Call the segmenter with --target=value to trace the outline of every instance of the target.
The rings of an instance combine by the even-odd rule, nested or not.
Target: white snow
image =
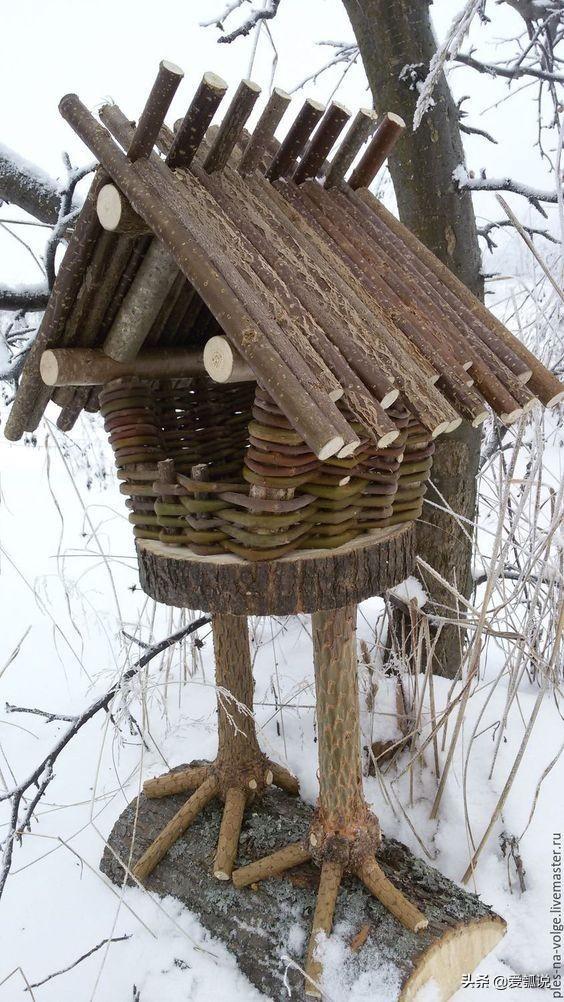
[[[410,576],[389,591],[407,605],[412,601],[415,601],[417,608],[422,609],[428,601],[428,596],[419,580],[412,576]]]

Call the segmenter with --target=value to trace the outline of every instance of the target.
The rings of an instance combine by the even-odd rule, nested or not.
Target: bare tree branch
[[[0,867],[0,898],[3,892],[11,867],[14,840],[22,838],[24,832],[30,828],[32,817],[39,801],[53,778],[53,771],[55,763],[61,753],[82,727],[101,710],[108,710],[113,699],[123,687],[130,680],[155,657],[211,621],[210,616],[201,616],[196,620],[159,642],[151,646],[133,666],[125,672],[113,686],[73,720],[50,751],[26,779],[11,789],[0,793],[0,802],[11,801],[12,809],[6,837],[3,843],[3,855]],[[25,797],[36,786],[36,791],[20,817],[20,808]]]
[[[281,0],[266,0],[264,7],[253,7],[249,14],[242,24],[230,32],[219,37],[218,42],[228,44],[240,37],[246,36],[260,24],[276,17]],[[201,22],[202,27],[215,26],[224,31],[224,23],[231,15],[235,11],[242,8],[243,4],[250,0],[234,0],[228,3],[222,14],[205,22]]]
[[[491,221],[478,227],[478,235],[485,239],[489,250],[493,252],[497,245],[491,236],[491,232],[496,229],[507,228],[514,228],[513,224],[510,220],[502,219],[503,220]],[[524,226],[523,229],[531,236],[541,236],[545,239],[553,243],[558,245],[560,241],[546,229],[541,228]]]
[[[453,180],[458,188],[473,191],[488,191],[492,192],[505,191],[518,194],[524,197],[546,218],[547,214],[542,207],[541,202],[556,204],[559,198],[556,191],[544,191],[514,180],[510,178],[488,178],[482,175],[478,177],[471,176],[461,164],[453,174]]]
[[[104,946],[111,943],[116,943],[126,941],[131,938],[131,934],[125,934],[118,937],[110,937],[106,938],[78,958],[71,964],[66,967],[51,974],[39,981],[29,985],[24,991],[30,991],[34,988],[38,988],[54,978],[66,973],[74,968],[84,960],[88,958]]]
[[[487,73],[494,77],[498,76],[513,80],[528,76],[543,80],[564,84],[564,75],[537,68],[529,64],[522,65],[515,63],[510,66],[486,63],[476,59],[472,55],[465,53],[459,53],[453,58],[457,61],[476,70],[481,73]]]
[[[21,310],[32,311],[39,311],[45,309],[49,296],[49,290],[46,284],[40,284],[42,285],[9,287],[0,285],[0,310],[11,311],[17,312]]]

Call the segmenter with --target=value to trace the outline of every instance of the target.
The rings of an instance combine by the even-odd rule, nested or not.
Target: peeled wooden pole
[[[43,353],[40,363],[40,370],[43,381],[49,386],[97,386],[118,378],[136,376],[141,378],[158,379],[203,375],[206,369],[202,352],[197,349],[162,349],[142,352],[128,362],[119,362],[97,349],[82,348],[78,347],[66,349],[48,349]],[[248,378],[253,378],[247,369]]]
[[[238,170],[242,175],[251,173],[259,167],[261,161],[274,137],[275,132],[291,101],[291,96],[279,88],[274,88],[249,140],[238,165]]]
[[[123,301],[102,348],[106,354],[118,361],[128,361],[136,356],[153,326],[163,301],[170,291],[178,272],[178,267],[167,248],[158,240],[154,238]]]
[[[333,158],[325,180],[325,187],[330,188],[340,184],[344,179],[347,172],[364,144],[376,127],[377,113],[371,109],[360,108]]]
[[[368,187],[392,151],[405,128],[405,121],[398,115],[388,111],[379,124],[375,133],[349,180],[349,184],[353,190],[362,187]]]

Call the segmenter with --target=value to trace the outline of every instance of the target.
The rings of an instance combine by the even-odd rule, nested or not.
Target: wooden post
[[[342,142],[334,155],[325,180],[325,187],[330,188],[337,186],[343,181],[348,170],[362,147],[373,131],[376,126],[377,118],[376,112],[371,109],[362,108],[357,113]]]
[[[295,171],[293,177],[294,181],[299,184],[308,178],[315,178],[320,171],[329,153],[346,123],[350,118],[350,111],[338,102],[332,102],[307,146]]]
[[[154,146],[168,110],[184,74],[181,68],[171,62],[164,60],[160,62],[158,74],[136,128],[134,137],[128,151],[128,156],[132,161],[149,156]]]
[[[205,171],[209,173],[220,170],[226,165],[246,123],[260,94],[260,87],[251,80],[242,80],[237,90],[206,156],[203,165]]]
[[[49,349],[43,353],[40,363],[40,370],[43,381],[49,386],[98,386],[118,378],[135,377],[154,379],[163,379],[202,375],[206,372],[202,350],[192,349],[162,349],[142,352],[132,359],[126,362],[117,361],[98,349],[82,348],[77,347],[68,349]]]
[[[312,99],[306,99],[304,104],[281,144],[271,163],[266,175],[271,182],[290,173],[297,159],[302,153],[313,130],[323,115],[324,106]]]
[[[349,183],[352,188],[368,187],[393,149],[405,128],[405,121],[399,116],[389,111],[380,122],[370,143],[350,178]]]
[[[292,98],[284,91],[279,88],[274,88],[244,151],[237,168],[241,174],[249,174],[258,168],[262,159],[273,139],[275,131],[288,108]]]
[[[225,81],[214,73],[205,73],[193,99],[177,131],[166,161],[170,168],[188,168],[227,89],[227,85]]]

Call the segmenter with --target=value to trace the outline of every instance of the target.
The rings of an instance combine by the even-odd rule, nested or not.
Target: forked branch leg
[[[319,800],[306,849],[293,845],[233,873],[234,886],[243,887],[266,877],[279,874],[310,857],[322,868],[316,908],[306,962],[306,994],[319,998],[319,983],[322,973],[321,964],[315,954],[319,931],[330,934],[339,886],[344,872],[356,874],[393,915],[413,932],[427,927],[427,919],[385,876],[375,859],[380,840],[379,822],[369,809],[363,795],[362,780],[356,646],[356,605],[314,613],[312,619],[314,649],[319,770]]]
[[[147,781],[144,785],[144,792],[150,799],[193,791],[191,796],[135,865],[133,873],[141,881],[145,880],[178,838],[188,829],[199,813],[217,795],[225,804],[213,872],[219,880],[229,880],[234,866],[245,807],[259,797],[272,782],[294,795],[299,789],[297,781],[283,766],[271,762],[261,751],[257,739],[253,714],[253,695],[254,687],[246,617],[217,613],[212,618],[216,671],[218,725],[218,752],[214,763],[179,770]]]

